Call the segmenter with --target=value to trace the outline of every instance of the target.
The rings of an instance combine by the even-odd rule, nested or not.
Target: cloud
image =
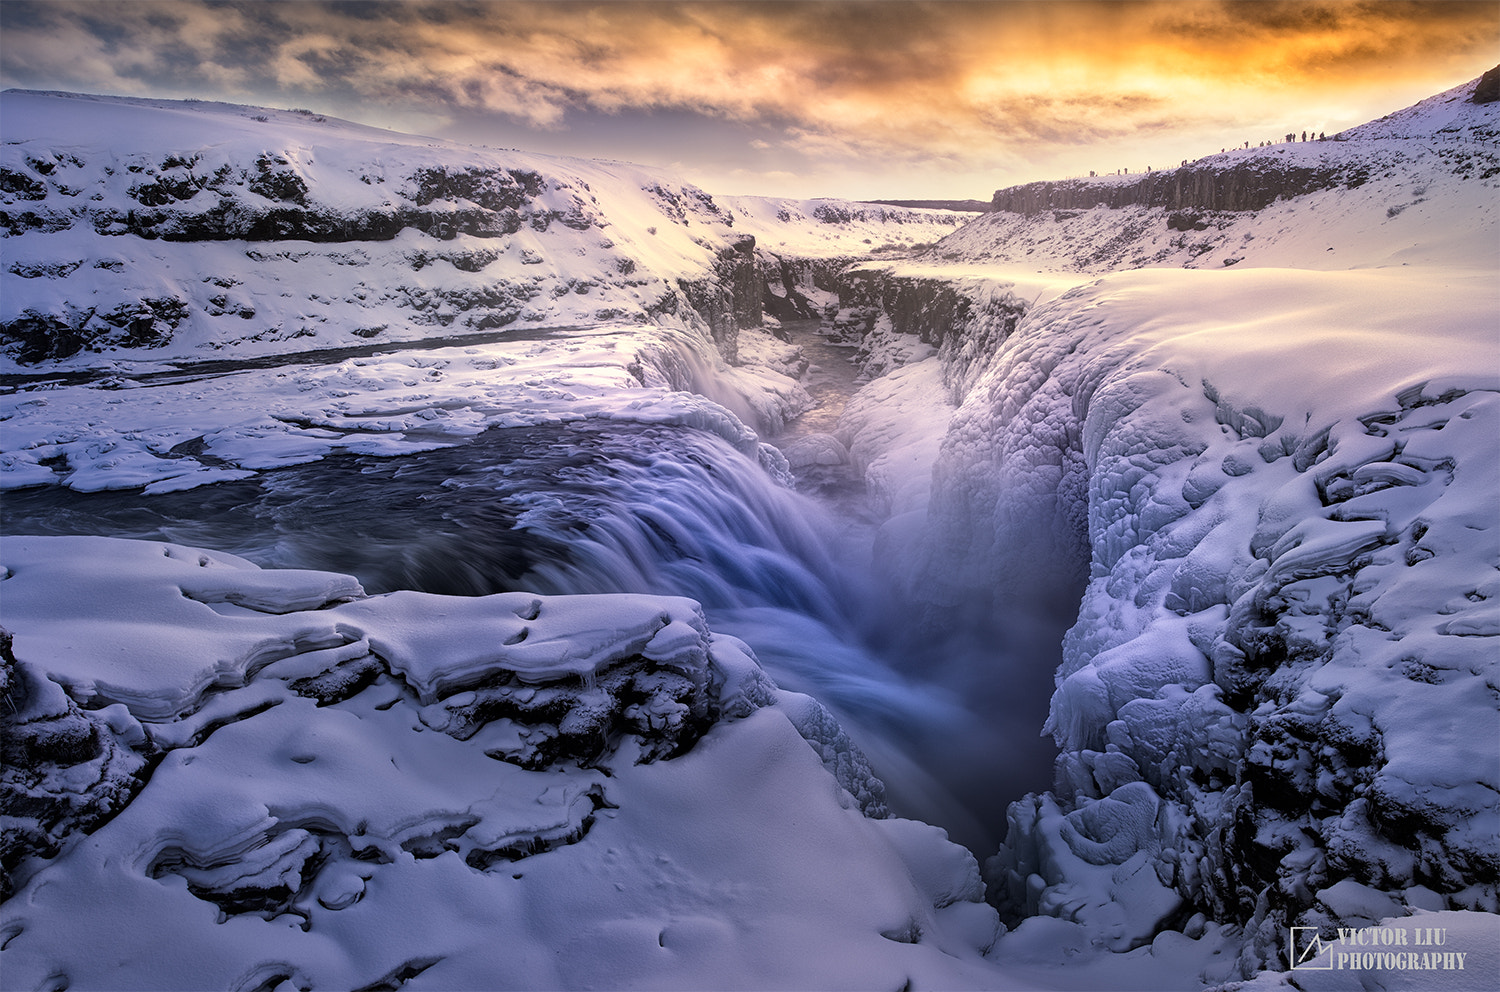
[[[1384,94],[1403,82],[1423,94],[1488,69],[1500,28],[1500,8],[1491,2],[1141,0],[1137,2],[1006,2],[630,3],[542,2],[208,3],[201,0],[93,0],[86,2],[7,0],[0,7],[6,37],[0,69],[7,84],[135,94],[186,95],[343,108],[364,104],[396,115],[490,113],[525,127],[560,129],[599,113],[687,112],[719,120],[784,126],[789,148],[832,161],[883,158],[964,167],[1013,161],[1022,147],[1035,157],[1091,143],[1117,143],[1168,131],[1225,132],[1327,118],[1353,88]]]

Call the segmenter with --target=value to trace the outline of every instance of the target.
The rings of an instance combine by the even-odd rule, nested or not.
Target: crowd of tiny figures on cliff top
[[[1318,132],[1315,137],[1310,137],[1310,132],[1302,131],[1300,141],[1305,142],[1310,140],[1323,141],[1329,140],[1324,132]],[[1298,140],[1298,135],[1294,132],[1285,135],[1284,142],[1293,143]],[[1261,141],[1255,147],[1267,147],[1277,143],[1274,141]],[[1129,174],[1129,168],[1116,169],[1115,175],[1124,175]],[[1247,140],[1243,145],[1243,149],[1250,149],[1251,143]],[[1188,165],[1188,159],[1183,159],[1180,164],[1183,168]],[[1098,175],[1095,170],[1090,170],[1089,176],[1094,178]],[[1151,173],[1152,167],[1148,165],[1145,169],[1145,173]],[[1221,153],[1227,152],[1227,148],[1221,148]],[[1339,140],[1337,134],[1334,140]]]

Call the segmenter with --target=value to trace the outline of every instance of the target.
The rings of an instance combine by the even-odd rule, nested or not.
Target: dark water
[[[774,484],[760,468],[716,437],[683,427],[600,422],[491,430],[460,446],[393,458],[335,455],[314,463],[263,472],[254,479],[147,497],[134,490],[81,494],[50,488],[8,493],[2,508],[7,533],[90,533],[200,544],[242,555],[262,565],[330,569],[355,574],[371,593],[406,588],[472,596],[525,587],[545,594],[627,591],[694,595],[708,608],[777,605],[835,622],[844,614],[832,560],[818,535],[817,506]]]
[[[857,349],[852,345],[836,343],[818,331],[822,322],[815,320],[790,320],[782,322],[782,329],[788,340],[800,347],[808,362],[808,368],[800,379],[816,405],[788,424],[782,434],[772,439],[772,443],[785,443],[813,433],[832,433],[847,402],[861,383],[858,369],[852,360]]]

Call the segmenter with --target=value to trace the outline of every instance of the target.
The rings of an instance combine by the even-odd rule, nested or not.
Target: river
[[[684,426],[588,420],[567,424],[491,429],[459,446],[394,457],[337,454],[312,463],[261,472],[251,479],[146,497],[134,489],[85,494],[54,487],[9,492],[2,504],[5,533],[90,534],[169,541],[230,552],[265,566],[325,569],[356,575],[370,594],[405,588],[470,596],[525,588],[543,594],[637,592],[688,596],[703,603],[713,629],[745,639],[780,686],[816,696],[840,718],[888,784],[893,811],[945,825],[955,837],[983,852],[997,841],[1005,802],[1047,782],[1037,768],[1018,779],[1015,736],[1034,742],[1039,715],[1024,728],[997,726],[989,707],[955,688],[971,682],[989,647],[969,642],[958,661],[951,645],[929,639],[869,573],[869,543],[879,522],[848,464],[801,469],[800,492],[788,490],[721,438]],[[811,320],[786,328],[811,361],[803,382],[818,402],[773,443],[787,447],[831,429],[858,382],[851,349],[827,343]]]

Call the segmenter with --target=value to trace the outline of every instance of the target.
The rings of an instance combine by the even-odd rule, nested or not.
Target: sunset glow
[[[4,86],[304,107],[354,120],[480,143],[580,155],[623,156],[676,168],[714,191],[812,195],[984,197],[997,185],[1051,176],[1161,165],[1295,130],[1338,131],[1474,77],[1500,60],[1500,9],[1493,3],[1300,2],[854,3],[395,3],[11,2],[2,6]]]

